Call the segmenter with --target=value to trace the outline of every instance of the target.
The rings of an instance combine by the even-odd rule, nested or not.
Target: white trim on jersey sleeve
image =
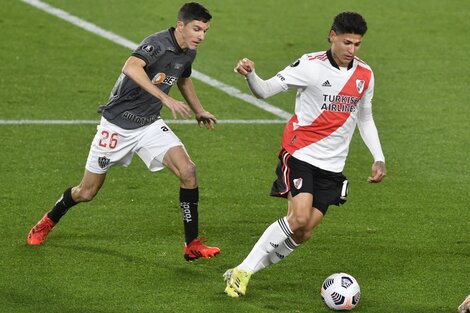
[[[374,86],[374,78],[372,74],[368,88],[361,101],[359,108],[357,124],[361,137],[371,153],[373,157],[375,162],[380,161],[385,162],[385,158],[382,150],[380,141],[377,129],[373,118],[372,109],[372,101]]]
[[[246,76],[246,79],[249,87],[253,94],[258,98],[263,98],[261,99],[267,98],[276,94],[284,90],[284,88],[276,77],[273,77],[267,80],[262,80],[256,73],[254,69],[253,71]]]

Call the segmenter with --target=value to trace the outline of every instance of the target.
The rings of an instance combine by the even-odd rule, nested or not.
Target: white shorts
[[[111,167],[116,165],[129,166],[135,153],[142,159],[151,172],[155,172],[164,168],[163,159],[167,151],[171,148],[177,146],[185,147],[180,140],[165,123],[162,118],[149,125],[136,129],[129,130],[123,129],[111,123],[102,117],[100,123],[97,127],[97,132],[91,145],[86,165],[86,170],[98,174],[105,174]]]

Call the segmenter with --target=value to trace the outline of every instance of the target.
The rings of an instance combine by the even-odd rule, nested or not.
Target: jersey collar
[[[183,50],[179,45],[174,34],[175,30],[175,28],[174,27],[170,27],[168,30],[170,35],[171,40],[175,48],[178,53],[184,53],[188,50]]]
[[[339,70],[340,70],[339,66],[338,65],[334,59],[330,48],[326,53],[329,61],[331,65]],[[351,69],[353,66],[354,58],[348,65],[347,70]]]

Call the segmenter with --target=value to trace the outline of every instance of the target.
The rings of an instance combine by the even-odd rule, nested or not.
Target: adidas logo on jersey
[[[331,85],[327,79],[322,85],[324,87],[331,87]]]

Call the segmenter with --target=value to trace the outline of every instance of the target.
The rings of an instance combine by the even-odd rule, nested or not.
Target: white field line
[[[75,25],[81,28],[129,49],[133,50],[137,48],[138,44],[114,33],[101,28],[94,24],[86,21],[69,13],[38,0],[19,0],[41,10],[62,19]],[[202,73],[193,69],[192,76],[197,79],[236,98],[240,99],[277,116],[285,120],[290,118],[292,114],[285,111],[266,102],[244,93],[238,89],[228,85]]]
[[[0,120],[0,125],[67,125],[88,124],[92,124],[97,125],[101,121],[97,120]],[[220,124],[284,124],[287,122],[284,120],[269,120],[260,119],[256,120],[218,120],[217,123]],[[165,123],[170,124],[196,124],[196,120],[165,120]]]

